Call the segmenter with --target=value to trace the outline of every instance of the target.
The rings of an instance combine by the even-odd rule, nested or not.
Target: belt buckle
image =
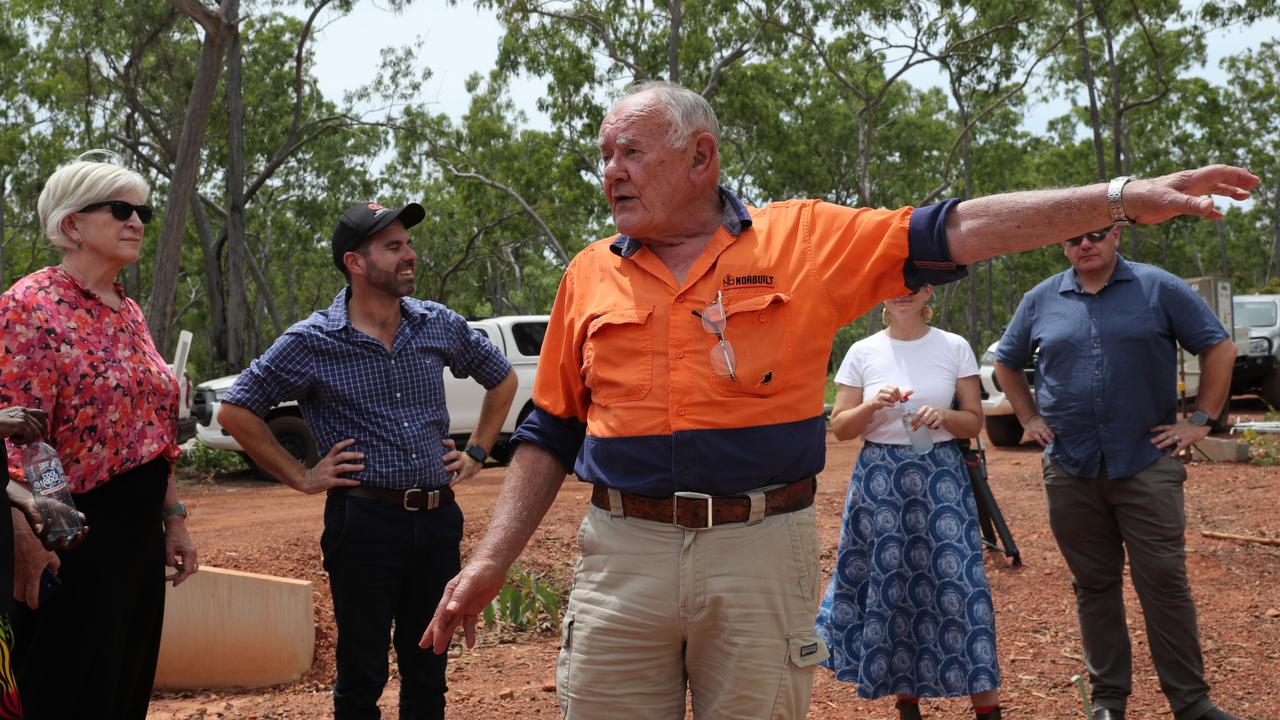
[[[429,490],[422,488],[410,488],[404,492],[402,505],[405,510],[410,511],[418,511],[422,509],[433,510],[438,508],[441,500],[441,492],[439,489]],[[426,499],[425,506],[411,507],[411,496],[426,494]]]
[[[411,506],[411,498],[416,494],[421,494],[424,490],[421,488],[410,488],[403,493],[402,507],[407,511],[417,511],[422,508]]]
[[[687,530],[692,530],[711,529],[713,525],[712,500],[714,496],[704,493],[688,491],[676,491],[673,496],[673,510],[672,521],[673,525],[679,528]],[[681,498],[695,500],[701,500],[705,499],[707,514],[706,525],[701,527],[693,526],[684,526],[679,522],[678,515],[679,501]]]

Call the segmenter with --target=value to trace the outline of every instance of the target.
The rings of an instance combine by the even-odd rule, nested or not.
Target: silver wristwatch
[[[1112,225],[1123,227],[1131,226],[1137,223],[1125,213],[1122,200],[1123,187],[1129,182],[1136,178],[1133,176],[1119,176],[1109,182],[1107,190],[1107,205]]]

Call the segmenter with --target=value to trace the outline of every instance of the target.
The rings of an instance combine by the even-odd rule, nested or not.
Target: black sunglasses
[[[1085,233],[1079,236],[1068,239],[1064,242],[1071,247],[1078,247],[1084,240],[1088,240],[1093,244],[1098,244],[1104,241],[1114,226],[1108,226],[1105,228]]]
[[[120,200],[110,200],[89,204],[76,212],[83,213],[109,206],[113,217],[120,221],[127,221],[136,212],[141,222],[146,225],[151,221],[153,214],[153,208],[148,205],[134,205],[128,202]]]

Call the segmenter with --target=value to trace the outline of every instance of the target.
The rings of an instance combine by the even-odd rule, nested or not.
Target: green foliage
[[[245,234],[241,246],[227,238],[228,95],[223,74],[199,161],[200,218],[191,217],[179,267],[176,327],[197,333],[190,364],[196,380],[240,370],[287,326],[331,302],[343,283],[328,257],[327,239],[339,210],[355,200],[422,201],[428,217],[413,233],[418,256],[418,294],[473,316],[548,311],[567,260],[585,245],[615,232],[602,193],[595,134],[605,110],[627,84],[647,78],[675,79],[704,93],[720,116],[723,183],[754,204],[800,196],[858,205],[895,206],[1020,189],[1087,183],[1100,176],[1093,135],[1099,138],[1104,176],[1128,172],[1147,177],[1210,162],[1241,162],[1268,180],[1280,175],[1279,44],[1274,41],[1237,49],[1222,62],[1230,81],[1212,84],[1196,69],[1206,56],[1206,32],[1230,23],[1248,24],[1280,15],[1273,0],[1141,3],[966,1],[705,0],[635,4],[612,0],[476,0],[475,7],[495,12],[504,31],[495,68],[468,81],[472,105],[461,118],[438,114],[423,93],[432,70],[419,62],[417,45],[385,50],[369,84],[340,99],[319,93],[305,23],[274,2],[244,2],[240,29],[245,73]],[[41,185],[55,167],[91,146],[116,149],[151,181],[153,204],[164,202],[203,33],[165,0],[106,4],[84,0],[12,0],[0,7],[0,280],[5,284],[59,258],[43,239],[35,208]],[[1182,276],[1229,275],[1238,290],[1280,290],[1280,194],[1266,181],[1251,204],[1233,205],[1220,225],[1189,219],[1128,231],[1123,252],[1131,259],[1157,263]],[[998,336],[1025,291],[1067,265],[1058,247],[977,264],[968,279],[938,292],[935,324],[970,338],[978,352]],[[511,100],[507,81],[518,72],[547,79],[540,105],[551,127],[534,129]],[[140,263],[123,277],[128,293],[147,304],[156,263],[153,224]],[[1037,135],[1023,127],[1031,103],[1065,97],[1072,107]],[[831,350],[837,362],[852,342],[879,329],[875,311],[841,331]],[[329,4],[320,25],[339,19],[355,2]],[[938,79],[942,88],[922,85],[919,71]],[[1099,102],[1096,117],[1087,103],[1090,84]],[[244,327],[234,327],[234,308],[244,308]]]
[[[1262,466],[1273,466],[1280,465],[1280,435],[1275,434],[1259,433],[1252,429],[1247,429],[1242,433],[1241,438],[1249,447],[1249,459],[1251,464]],[[1274,412],[1268,415],[1275,416]]]
[[[239,454],[234,452],[214,449],[200,442],[196,442],[191,445],[191,449],[184,451],[178,460],[177,466],[181,469],[205,473],[211,473],[230,470],[241,470],[245,468],[245,462]]]
[[[493,629],[520,632],[531,630],[558,630],[561,619],[561,610],[568,596],[568,590],[545,580],[535,572],[517,564],[509,569],[506,583],[496,597],[481,613],[486,627]]]

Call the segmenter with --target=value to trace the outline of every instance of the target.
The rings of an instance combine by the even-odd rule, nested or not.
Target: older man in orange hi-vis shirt
[[[581,555],[564,621],[557,680],[561,712],[572,720],[683,718],[688,693],[696,719],[803,718],[809,705],[813,668],[829,654],[813,627],[822,587],[813,501],[816,475],[824,465],[823,384],[835,331],[885,299],[964,276],[966,263],[1061,241],[1112,221],[1156,223],[1181,214],[1220,217],[1205,193],[1244,198],[1259,179],[1243,169],[1219,165],[1148,180],[1123,179],[1081,188],[1026,192],[898,210],[849,208],[811,199],[748,207],[719,183],[719,124],[703,97],[675,84],[653,82],[633,87],[606,115],[599,132],[605,191],[619,235],[591,244],[577,255],[564,274],[545,339],[533,397],[536,408],[515,435],[520,442],[487,532],[461,573],[449,584],[421,643],[443,653],[461,624],[468,645],[474,645],[476,617],[495,595],[570,471],[594,488],[579,535]]]

